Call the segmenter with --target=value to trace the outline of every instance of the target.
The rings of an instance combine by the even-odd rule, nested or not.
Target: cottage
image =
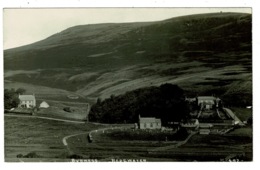
[[[36,106],[36,100],[34,94],[32,95],[22,95],[18,94],[20,95],[18,96],[20,100],[20,105],[19,103],[18,107],[28,108],[32,108]]]
[[[47,102],[43,101],[39,106],[39,108],[49,108],[49,104]]]
[[[161,129],[161,119],[157,119],[153,117],[141,117],[139,114],[139,129]]]

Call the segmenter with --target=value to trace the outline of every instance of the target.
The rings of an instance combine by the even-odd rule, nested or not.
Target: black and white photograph
[[[3,8],[3,52],[4,130],[4,162],[10,162],[132,162],[253,162],[253,129],[252,52],[252,7],[199,7],[117,8]]]

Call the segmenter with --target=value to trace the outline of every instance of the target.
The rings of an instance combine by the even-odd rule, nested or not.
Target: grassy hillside
[[[118,95],[141,87],[159,85],[165,83],[173,83],[178,85],[187,90],[187,94],[191,95],[204,94],[215,94],[220,95],[231,94],[231,89],[243,95],[244,91],[240,89],[239,83],[243,83],[247,94],[252,95],[252,82],[250,85],[252,74],[252,52],[251,15],[239,13],[216,13],[212,14],[203,14],[179,17],[157,22],[137,23],[106,24],[84,25],[69,28],[46,39],[30,45],[4,51],[4,59],[5,79],[9,84],[5,83],[5,87],[18,82],[23,83],[44,86],[51,88],[60,89],[85,96],[89,99],[96,100],[97,97],[106,98],[113,94]]]

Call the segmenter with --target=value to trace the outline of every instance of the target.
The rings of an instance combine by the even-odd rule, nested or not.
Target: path
[[[78,105],[76,104],[81,105],[88,105],[88,103],[84,102],[79,102],[75,100],[76,101],[72,101],[58,100],[49,99],[41,98],[37,98],[37,100],[41,100],[49,102],[49,101],[55,103],[60,103],[73,104]]]
[[[106,128],[98,129],[82,133],[78,133],[70,135],[63,137],[62,141],[64,146],[65,146],[70,154],[73,154],[73,151],[70,150],[69,145],[67,141],[69,138],[81,135],[88,134],[90,135],[95,132],[96,133],[99,131],[103,131],[111,129],[119,129],[124,127],[108,127]],[[78,153],[77,155],[79,155]]]
[[[32,118],[36,118],[48,120],[61,121],[63,122],[74,123],[82,124],[86,122],[85,121],[75,120],[71,120],[56,118],[45,117],[39,116],[35,116],[21,115],[8,114],[4,114],[4,116],[11,117],[21,117]]]
[[[235,123],[239,124],[237,125],[242,125],[243,127],[244,123],[231,111],[231,110],[227,108],[222,108],[226,111],[227,115],[228,113],[233,120],[234,118]]]

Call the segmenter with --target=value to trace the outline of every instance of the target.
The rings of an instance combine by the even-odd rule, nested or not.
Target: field
[[[228,157],[239,159],[239,161],[252,161],[252,127],[239,128],[224,135],[200,135],[194,134],[189,137],[187,141],[183,142],[177,139],[171,139],[172,132],[168,132],[164,133],[168,138],[163,137],[162,134],[156,135],[157,132],[147,131],[142,131],[130,129],[134,125],[105,125],[86,123],[79,124],[49,120],[44,120],[33,117],[11,117],[5,116],[5,161],[9,162],[24,161],[34,162],[45,161],[49,162],[58,161],[68,162],[71,158],[90,159],[101,161],[110,161],[113,159],[131,159],[151,161],[224,161]],[[70,135],[75,135],[67,139],[68,146],[66,147],[62,142],[63,138]],[[87,136],[88,132],[92,132],[93,142],[89,143]],[[134,138],[127,139],[123,138],[130,135]],[[149,138],[154,132],[156,137]],[[103,131],[101,128],[105,128]]]
[[[93,143],[85,144],[88,142],[85,135],[80,135],[74,138],[70,138],[68,142],[73,143],[72,150],[79,155],[87,155],[91,158],[101,161],[110,161],[113,159],[144,159],[147,161],[186,161],[229,161],[229,157],[238,161],[252,161],[252,133],[251,135],[252,130],[249,126],[249,128],[238,129],[226,135],[198,135],[196,134],[190,137],[187,143],[173,140],[174,141],[156,140],[136,140],[135,138],[126,140],[121,137],[123,136],[117,136],[118,133],[129,133],[129,129],[122,128],[120,129],[115,129],[103,130],[92,133],[93,139]],[[135,134],[139,134],[143,139],[142,132],[136,130]],[[240,133],[242,131],[245,133]]]
[[[96,159],[100,161],[110,161],[113,159],[144,159],[147,161],[172,161],[172,159],[163,158],[157,159],[151,158],[147,159],[148,151],[154,149],[158,147],[163,147],[175,144],[177,143],[173,141],[171,142],[150,141],[126,140],[114,140],[107,135],[114,132],[118,132],[118,129],[109,129],[103,131],[103,130],[92,133],[93,139],[93,143],[86,144],[84,143],[88,143],[86,139],[87,139],[86,135],[80,135],[74,138],[71,138],[67,141],[74,144],[70,147],[76,154],[89,156],[88,158]],[[128,129],[121,128],[122,132],[123,131]]]
[[[252,117],[252,109],[243,108],[233,107],[231,109],[241,121],[247,121],[248,119],[248,118]]]
[[[63,137],[73,134],[86,132],[103,127],[102,125],[96,125],[87,123],[79,124],[63,122],[51,120],[45,120],[32,117],[31,118],[25,117],[11,117],[5,116],[4,122],[5,136],[5,161],[7,162],[26,161],[35,162],[45,161],[49,162],[58,161],[70,161],[69,157],[70,155],[67,149],[62,142]],[[33,158],[22,158],[18,159],[16,156],[20,154],[25,155],[34,155]]]
[[[35,115],[51,117],[57,117],[67,119],[83,120],[87,120],[88,111],[90,108],[90,106],[86,103],[68,102],[56,101],[44,100],[51,106],[48,108],[42,108],[38,109]],[[64,108],[70,108],[71,112],[65,111]],[[38,100],[37,102],[39,102]]]

